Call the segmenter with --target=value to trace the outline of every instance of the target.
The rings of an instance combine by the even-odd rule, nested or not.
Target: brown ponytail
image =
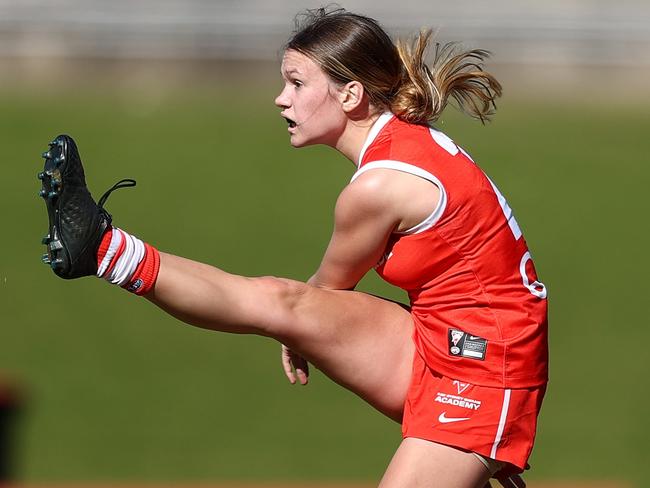
[[[478,49],[457,52],[455,43],[436,44],[433,60],[430,67],[426,64],[425,56],[431,37],[431,30],[421,31],[415,39],[409,42],[398,40],[396,47],[403,66],[400,84],[390,105],[391,111],[403,119],[412,123],[425,124],[437,120],[447,104],[450,96],[454,99],[458,109],[484,123],[489,120],[496,108],[495,99],[502,95],[502,87],[495,77],[483,70],[482,63],[490,55],[488,51]]]
[[[431,37],[431,30],[423,31],[411,42],[398,41],[396,45],[375,20],[368,17],[348,12],[341,8],[331,7],[308,10],[296,17],[296,30],[284,48],[295,50],[313,59],[334,82],[343,84],[357,80],[363,85],[373,107],[377,110],[391,110],[398,117],[408,122],[418,124],[428,124],[438,119],[451,97],[460,110],[485,123],[496,109],[494,100],[501,95],[502,87],[493,76],[482,69],[482,63],[490,54],[483,50],[457,51],[453,43],[441,45],[437,42],[431,67],[426,64],[425,58]]]

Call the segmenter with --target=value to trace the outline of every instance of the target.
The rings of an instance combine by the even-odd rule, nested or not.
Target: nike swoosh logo
[[[439,415],[438,420],[441,423],[449,423],[462,421],[469,420],[469,418],[464,418],[446,417],[446,412],[444,412]]]
[[[482,337],[476,336],[470,336],[470,338],[469,336],[470,340],[482,339],[480,338]]]

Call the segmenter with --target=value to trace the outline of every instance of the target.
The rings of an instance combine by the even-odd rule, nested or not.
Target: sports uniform
[[[408,292],[415,329],[413,338],[417,351],[413,366],[413,377],[405,406],[403,430],[404,437],[417,437],[451,445],[524,468],[533,444],[537,417],[544,393],[548,374],[546,287],[537,279],[531,256],[516,220],[501,193],[466,153],[441,132],[425,126],[409,124],[386,112],[373,126],[362,150],[353,180],[365,172],[377,168],[387,168],[414,174],[435,184],[440,190],[440,202],[429,217],[413,228],[393,235],[376,270],[382,278]]]

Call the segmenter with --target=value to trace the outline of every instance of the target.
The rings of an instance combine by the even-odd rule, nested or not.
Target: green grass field
[[[139,187],[115,192],[107,204],[117,224],[163,249],[246,275],[277,275],[306,280],[316,267],[329,237],[333,201],[354,171],[351,164],[327,148],[292,149],[287,143],[286,126],[272,104],[274,87],[238,92],[216,88],[151,97],[114,90],[99,92],[0,92],[0,140],[3,189],[0,193],[0,374],[21,380],[27,391],[27,408],[20,427],[18,475],[27,482],[60,481],[373,480],[379,477],[400,439],[399,428],[316,372],[309,387],[289,387],[279,365],[279,345],[258,337],[221,335],[185,326],[143,301],[94,279],[62,282],[40,263],[46,216],[36,175],[43,165],[39,156],[53,136],[65,131],[75,137],[86,165],[88,182],[96,198],[119,178],[137,178]],[[524,231],[550,297],[551,381],[542,415],[530,479],[619,479],[641,484],[650,458],[646,438],[650,434],[648,378],[650,369],[647,285],[649,235],[647,220],[650,152],[648,106],[621,106],[505,98],[493,124],[484,127],[449,110],[439,126],[470,153],[504,192]],[[370,276],[362,289],[400,299],[404,296]]]

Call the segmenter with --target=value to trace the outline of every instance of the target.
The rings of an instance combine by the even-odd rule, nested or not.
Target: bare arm
[[[380,188],[382,181],[370,173],[359,178],[345,188],[337,200],[335,211],[334,230],[328,246],[317,272],[308,280],[308,284],[321,288],[344,290],[353,289],[366,272],[377,263],[383,252],[391,232],[395,229],[399,219]],[[287,347],[282,345],[282,365],[288,379],[293,385],[296,381],[304,385],[308,383],[309,365],[305,359]]]
[[[309,281],[312,285],[325,288],[345,290],[354,288],[360,279],[378,262],[385,250],[388,239],[400,222],[399,208],[388,188],[390,175],[377,172],[370,172],[363,175],[345,188],[337,200],[335,211],[334,230],[323,258],[317,271]]]
[[[439,193],[433,185],[418,178],[390,170],[373,170],[362,175],[344,189],[336,203],[334,230],[329,244],[319,267],[308,283],[316,287],[341,290],[353,289],[364,275],[378,262],[385,251],[389,237],[393,232],[411,227],[425,218],[437,205]],[[283,345],[282,352],[282,361],[285,374],[292,384],[298,381],[302,384],[308,383],[308,363],[301,357]]]

